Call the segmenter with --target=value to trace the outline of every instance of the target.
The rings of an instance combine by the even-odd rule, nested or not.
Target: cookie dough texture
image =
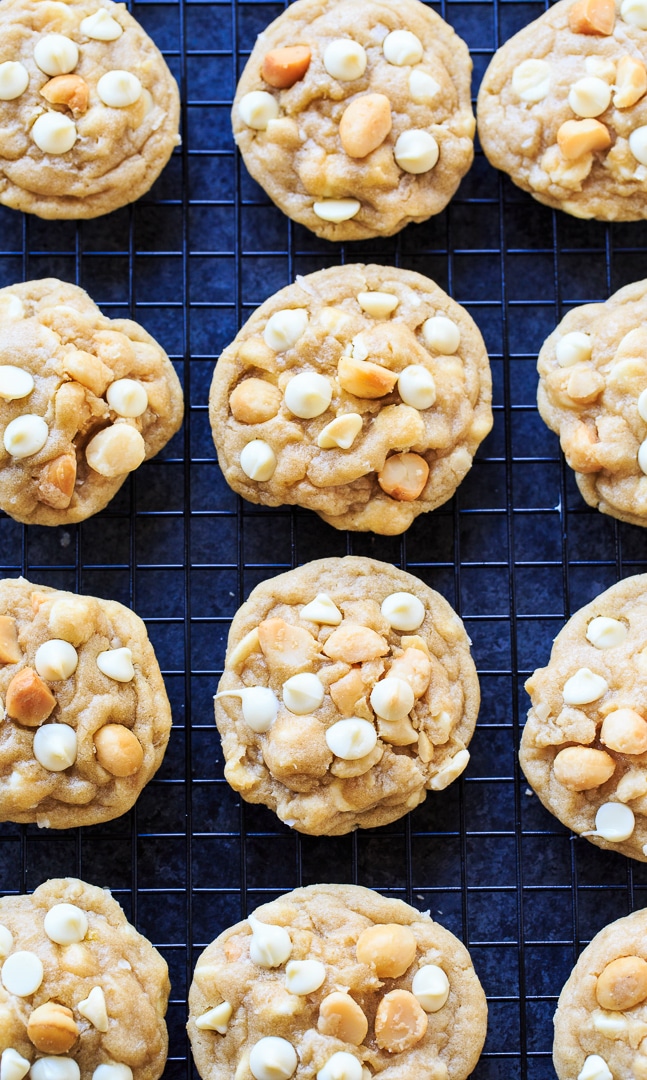
[[[44,973],[36,992],[22,995],[9,991],[3,970],[2,1005],[2,1049],[13,1049],[31,1064],[49,1054],[37,1049],[28,1035],[28,1023],[35,1010],[50,1002],[69,1009],[79,1034],[69,1050],[56,1059],[64,1069],[70,1057],[79,1067],[81,1080],[91,1080],[97,1066],[126,1066],[132,1070],[133,1080],[158,1080],[166,1062],[168,1039],[164,1020],[170,988],[166,962],[153,946],[129,924],[119,904],[112,898],[109,891],[73,878],[48,880],[29,895],[0,898],[0,924],[9,931],[14,942],[0,960],[3,965],[17,952],[28,952],[39,959]],[[87,933],[82,928],[68,945],[57,944],[46,931],[46,916],[64,918],[58,905],[73,905],[87,921]],[[92,1001],[103,998],[107,1015],[103,1022],[97,1017],[101,1030],[79,1010],[93,993]]]
[[[0,507],[18,521],[50,526],[81,521],[105,507],[140,461],[155,456],[179,428],[183,414],[183,398],[179,380],[163,348],[135,321],[107,318],[81,288],[52,278],[17,284],[0,290]],[[32,454],[9,453],[7,426],[22,416],[42,418],[47,426],[45,443]],[[135,416],[120,415],[129,409],[111,397],[115,384],[123,386],[122,379],[138,384],[137,393],[145,392],[144,410]],[[30,376],[34,387],[24,396],[13,398],[16,374],[6,371],[17,367]],[[93,456],[93,439],[100,434],[99,446],[108,434],[117,439],[116,449]]]
[[[216,721],[222,738],[227,781],[249,802],[263,802],[299,832],[339,836],[355,828],[383,825],[399,818],[424,800],[427,790],[444,790],[466,767],[470,756],[466,748],[474,729],[480,701],[478,681],[463,623],[444,599],[414,576],[372,559],[349,556],[315,561],[258,585],[233,619],[219,694],[254,687],[269,687],[276,699],[276,719],[262,733],[252,729],[243,714],[240,695],[216,697]],[[332,725],[354,718],[373,747],[362,753],[327,743]],[[418,613],[409,623],[411,630],[397,630],[381,609],[386,599],[404,593],[406,607]],[[285,687],[289,679],[305,673],[315,677],[312,707],[294,706]],[[386,719],[379,696],[397,680],[414,688],[407,702],[407,687],[396,686],[406,703],[395,720]]]
[[[466,45],[432,9],[416,0],[355,2],[344,0],[297,0],[260,34],[238,84],[232,115],[234,135],[249,172],[287,215],[327,240],[352,240],[396,233],[410,222],[421,222],[444,209],[472,162],[475,124],[471,107],[471,59]],[[340,137],[340,123],[347,107],[376,92],[388,99],[392,127],[372,150],[360,157],[347,154]],[[277,48],[305,46],[312,54],[305,75],[283,90],[267,83],[262,73],[265,57]],[[396,142],[406,132],[424,132],[426,143],[430,135],[439,149],[436,163],[417,173],[403,169],[395,159]],[[356,78],[337,78],[338,68],[323,61],[328,47],[339,40],[364,53],[366,64]],[[272,96],[275,115],[262,130],[245,122],[241,99],[258,91]],[[384,56],[384,41],[392,31],[404,31],[417,37],[420,49],[392,63]],[[338,199],[359,202],[353,217],[340,221],[327,221],[315,212],[314,205]],[[410,79],[413,74],[434,80],[420,93],[412,92]]]
[[[561,0],[499,48],[484,76],[477,100],[478,133],[481,144],[491,164],[509,174],[514,183],[543,203],[579,217],[616,221],[640,220],[647,215],[647,157],[643,148],[647,115],[645,64],[647,60],[647,32],[639,17],[633,19],[631,0],[617,5],[612,33],[574,32],[569,25],[569,13],[582,6],[575,0]],[[572,142],[572,135],[560,146],[557,136],[564,123],[583,122],[584,117],[589,127],[595,122],[594,149]],[[620,93],[624,76],[634,81],[636,89]],[[596,80],[586,86],[582,91],[581,80]],[[571,93],[578,83],[582,92]]]
[[[555,640],[548,665],[537,670],[525,684],[532,703],[522,737],[520,759],[526,777],[546,807],[568,827],[600,847],[647,861],[647,726],[644,703],[647,686],[647,574],[624,579],[572,616]],[[608,804],[629,820],[626,839],[613,841],[599,834],[596,819],[600,808]]]
[[[637,525],[647,525],[647,460],[641,451],[647,437],[647,402],[640,400],[647,383],[647,280],[624,287],[603,304],[586,305],[570,311],[542,347],[538,362],[539,379],[538,402],[540,414],[548,426],[558,434],[568,463],[575,470],[578,487],[587,503],[612,516]]]
[[[388,899],[360,886],[319,884],[296,890],[256,909],[252,918],[258,923],[285,929],[291,942],[288,962],[314,959],[325,966],[325,979],[316,991],[304,995],[288,991],[285,962],[271,970],[251,960],[252,925],[246,920],[224,931],[199,957],[189,997],[190,1013],[188,1028],[195,1062],[202,1077],[214,1080],[253,1080],[248,1061],[252,1048],[262,1038],[272,1034],[286,1040],[296,1050],[295,1080],[312,1080],[336,1052],[349,1054],[364,1066],[364,1076],[378,1075],[406,1080],[462,1080],[473,1071],[484,1043],[487,1018],[486,1000],[466,948],[449,932],[401,900]],[[379,1049],[374,1032],[376,1012],[384,996],[395,989],[411,992],[414,975],[425,965],[439,966],[449,979],[449,996],[443,1006],[427,1015],[426,1033],[414,1046],[401,1052]],[[405,927],[404,936],[413,938],[414,956],[400,976],[379,978],[374,963],[358,961],[356,950],[359,936],[368,929],[380,925],[397,931]],[[360,1007],[368,1022],[368,1032],[359,1045],[318,1030],[321,1003],[328,995],[341,989]],[[233,1007],[225,1035],[197,1027],[195,1021],[225,1000]]]
[[[0,101],[0,203],[47,218],[91,218],[107,213],[140,197],[152,186],[178,143],[179,101],[177,86],[159,50],[123,5],[104,0],[77,0],[65,4],[49,0],[2,0],[0,7],[0,36],[3,42],[2,60],[21,64],[29,78],[26,88],[18,97]],[[49,101],[42,93],[52,77],[36,63],[37,47],[52,35],[60,35],[78,48],[78,61],[47,65],[54,72],[63,71],[81,81],[81,104],[63,88],[70,103]],[[74,124],[77,134],[72,146],[64,152],[46,152],[37,145],[34,124],[47,115]],[[133,103],[107,106],[100,95],[99,80],[110,72],[135,76],[142,89]],[[106,29],[80,28],[87,18],[103,12],[110,18],[108,33],[117,35],[112,41],[89,35],[106,34]]]
[[[358,264],[329,268],[304,277],[271,297],[253,314],[217,362],[210,394],[210,420],[221,467],[228,484],[246,499],[274,506],[289,503],[312,509],[335,528],[394,534],[403,532],[419,514],[446,503],[470,468],[475,451],[492,426],[490,365],[482,338],[470,315],[431,281],[414,272],[388,267]],[[295,377],[307,373],[324,376],[331,398],[313,418],[301,418],[288,407],[286,389]],[[240,464],[242,451],[255,439],[269,446],[277,464],[268,479],[252,480]],[[423,474],[417,488],[404,491],[384,478],[385,461],[404,453],[414,481],[421,469]],[[420,369],[432,388],[431,403],[403,390],[402,373]],[[241,414],[232,395],[248,393],[251,398],[270,393],[273,402],[265,413],[256,408]],[[340,445],[324,438],[332,420],[358,424]],[[279,337],[272,331],[277,319],[299,324],[290,337]],[[449,337],[444,341],[429,332],[439,316]]]
[[[0,820],[62,828],[108,821],[128,811],[161,763],[171,729],[171,713],[162,677],[143,622],[131,610],[116,602],[34,585],[22,578],[0,580],[0,693],[4,716],[0,724]],[[32,714],[34,695],[22,694],[23,708],[17,707],[8,688],[16,676],[28,669],[43,682],[55,699],[43,721]],[[34,754],[45,729],[47,738],[72,737],[74,761],[60,771],[52,771],[50,756],[39,751],[48,768]],[[52,640],[67,657],[76,652],[78,667],[65,677],[55,679],[43,664],[40,648]],[[111,728],[110,734],[121,736],[122,753],[98,754],[96,739],[102,728]],[[99,669],[108,655],[111,672],[117,667],[118,679]],[[115,650],[130,650],[130,666]]]
[[[597,1073],[591,1071],[590,1075],[643,1078],[647,1073],[647,1058],[644,1041],[647,1024],[647,988],[644,984],[644,973],[647,968],[647,912],[641,910],[612,923],[599,932],[582,953],[561,993],[554,1020],[555,1030],[553,1058],[559,1080],[570,1080],[579,1076],[587,1058],[594,1056],[601,1058]],[[602,986],[612,989],[612,1000],[602,994]],[[623,968],[625,973],[631,972],[629,978],[622,979]]]

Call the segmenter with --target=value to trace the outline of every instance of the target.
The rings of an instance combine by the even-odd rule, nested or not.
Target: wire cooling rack
[[[282,3],[175,0],[133,4],[133,12],[162,48],[182,88],[184,142],[151,192],[131,207],[87,223],[48,222],[0,208],[0,285],[51,274],[83,286],[110,316],[133,316],[164,344],[185,382],[186,425],[161,455],[138,471],[104,512],[76,527],[27,528],[0,517],[0,561],[5,575],[114,598],[131,606],[145,619],[165,677],[175,725],[164,764],[129,815],[106,825],[59,832],[0,825],[0,891],[30,891],[49,876],[74,875],[111,888],[135,924],[165,954],[171,973],[169,1078],[186,1077],[193,1069],[184,1034],[188,985],[199,951],[227,925],[284,890],[319,881],[358,882],[426,909],[467,944],[490,1001],[489,1033],[477,1080],[551,1080],[552,1017],[557,996],[581,948],[604,924],[645,903],[646,868],[572,838],[540,805],[517,768],[516,749],[528,702],[522,687],[527,674],[547,660],[552,639],[570,613],[622,577],[645,569],[645,533],[587,509],[535,407],[535,357],[543,339],[571,305],[606,299],[616,288],[644,276],[647,223],[609,226],[578,221],[540,206],[491,169],[481,154],[446,212],[391,239],[337,246],[317,239],[282,215],[249,178],[234,151],[228,116],[236,78],[258,32],[284,8]],[[417,520],[402,539],[338,533],[307,511],[257,508],[231,494],[218,470],[207,418],[208,387],[216,357],[257,303],[301,274],[346,261],[375,261],[418,270],[432,277],[470,311],[483,332],[493,364],[496,424],[452,502]],[[263,808],[243,805],[224,781],[212,707],[231,615],[257,582],[314,557],[367,554],[409,569],[446,596],[466,622],[481,680],[483,702],[467,776],[395,825],[336,839],[299,837]],[[468,42],[475,62],[475,91],[495,47],[544,10],[543,3],[457,0],[436,7]]]

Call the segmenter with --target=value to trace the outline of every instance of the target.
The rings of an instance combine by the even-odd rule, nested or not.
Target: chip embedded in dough
[[[234,135],[248,170],[284,213],[328,240],[350,240],[392,235],[410,222],[421,222],[444,209],[473,160],[474,123],[470,93],[472,63],[466,45],[434,10],[416,0],[365,0],[360,4],[347,0],[297,0],[260,34],[238,84],[232,114]]]
[[[232,621],[224,670],[215,703],[216,721],[223,741],[226,780],[248,801],[264,803],[296,830],[315,835],[341,835],[357,827],[374,827],[398,819],[425,799],[427,790],[442,791],[466,768],[479,705],[479,683],[462,622],[443,598],[414,576],[372,559],[349,556],[315,561],[258,585]]]
[[[143,621],[129,609],[116,602],[39,586],[20,578],[0,580],[0,691],[4,716],[0,724],[0,819],[55,828],[65,828],[111,820],[130,809],[141,791],[160,766],[171,730],[171,711],[160,670]]]
[[[82,288],[53,279],[41,279],[0,289],[0,507],[18,521],[46,525],[57,525],[81,521],[105,507],[134,469],[160,451],[181,425],[183,413],[182,389],[174,369],[162,347],[138,324],[130,320],[106,318]]]
[[[299,1078],[368,1077],[387,1072],[403,1080],[463,1080],[473,1071],[484,1043],[487,1020],[487,1003],[467,950],[456,937],[422,913],[399,900],[389,899],[360,886],[319,884],[295,890],[257,909],[248,919],[228,928],[199,957],[189,995],[190,1016],[188,1027],[195,1063],[201,1076],[213,1080],[269,1075],[262,1068],[271,1053],[276,1069],[280,1060],[284,1070],[270,1075]]]
[[[221,468],[230,487],[251,501],[268,505],[295,504],[311,509],[336,528],[399,534],[421,513],[446,503],[470,468],[475,451],[492,426],[490,365],[482,338],[470,315],[430,280],[414,272],[383,266],[345,265],[310,274],[268,299],[251,317],[217,362],[210,394],[210,420]]]

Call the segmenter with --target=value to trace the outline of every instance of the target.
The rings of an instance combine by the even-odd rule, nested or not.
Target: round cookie
[[[570,311],[542,347],[538,362],[539,377],[538,410],[549,428],[560,435],[560,442],[568,463],[575,471],[578,487],[587,503],[612,516],[637,525],[647,525],[647,392],[647,284],[647,280],[624,287],[603,304],[586,305]]]
[[[81,288],[52,278],[0,288],[0,507],[19,522],[56,525],[81,521],[102,509],[121,487],[131,470],[160,451],[182,424],[183,396],[177,374],[162,347],[135,321],[107,318]]]
[[[367,1080],[374,1075],[397,1076],[399,1080],[463,1080],[473,1071],[484,1043],[487,1019],[486,999],[466,949],[455,936],[409,905],[358,886],[321,884],[295,890],[257,909],[248,919],[224,931],[199,957],[189,995],[190,1016],[188,1026],[194,1059],[200,1075],[211,1080],[262,1080],[263,1076],[299,1080]],[[277,1071],[266,1071],[270,1059]]]
[[[106,0],[75,0],[64,4],[51,0],[1,0],[0,19],[0,203],[47,218],[92,218],[132,202],[150,189],[178,143],[179,101],[177,86],[159,50],[123,5]]]
[[[514,183],[543,203],[582,218],[625,221],[647,217],[647,8],[642,0],[565,0],[561,0],[499,48],[484,76],[477,100],[478,133],[483,150],[493,166],[509,174]]]
[[[600,931],[583,951],[561,993],[554,1019],[555,1031],[553,1054],[555,1069],[560,1080],[609,1080],[613,1077],[643,1080],[647,1077],[647,1057],[644,1040],[647,1023],[647,911],[641,910],[610,924]]]
[[[301,278],[269,299],[253,314],[217,362],[210,394],[210,419],[220,465],[228,484],[246,499],[274,506],[289,503],[312,509],[334,527],[398,535],[419,515],[448,501],[469,469],[475,452],[492,425],[490,367],[482,337],[468,313],[425,276],[398,268],[357,265],[336,266]]]
[[[0,819],[62,829],[110,820],[128,811],[161,763],[170,733],[171,713],[163,680],[143,621],[120,603],[39,586],[19,578],[0,580],[0,698],[3,718],[0,724]]]
[[[427,790],[444,790],[466,767],[480,700],[478,679],[462,622],[444,599],[418,579],[385,563],[360,556],[317,560],[258,585],[232,621],[223,675],[215,702],[216,721],[222,738],[226,779],[248,802],[262,802],[296,830],[314,835],[342,835],[355,828],[383,825],[398,819],[425,799]]]
[[[108,891],[73,878],[50,880],[39,886],[33,894],[0,898],[0,955],[2,990],[2,1074],[9,1080],[21,1080],[29,1070],[30,1080],[46,1080],[54,1075],[61,1080],[156,1080],[163,1072],[167,1054],[168,1038],[164,1020],[170,988],[166,962],[153,946],[129,924],[121,908]]]
[[[525,775],[544,805],[568,827],[601,847],[647,862],[647,726],[645,700],[647,689],[647,574],[623,579],[572,616],[555,640],[547,667],[536,670],[526,684],[532,703],[522,737],[520,759]]]
[[[410,222],[420,222],[443,210],[472,163],[475,124],[471,106],[471,59],[466,45],[432,9],[416,0],[366,0],[361,5],[349,0],[297,0],[260,34],[238,84],[232,114],[234,136],[249,172],[283,211],[324,239],[341,241],[392,235]]]

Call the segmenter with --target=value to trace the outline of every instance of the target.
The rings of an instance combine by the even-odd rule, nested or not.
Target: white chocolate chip
[[[415,103],[428,104],[432,102],[436,97],[441,88],[439,83],[430,75],[419,70],[413,70],[409,77],[409,91],[411,98]]]
[[[196,1026],[199,1030],[214,1030],[221,1034],[226,1034],[233,1011],[232,1005],[227,1001],[223,1001],[218,1005],[203,1014],[195,1020]]]
[[[105,73],[98,81],[96,87],[99,98],[106,106],[120,108],[129,106],[137,102],[142,92],[142,85],[138,77],[132,73],[124,70],[116,69]]]
[[[243,122],[252,129],[261,131],[266,129],[270,121],[278,118],[280,112],[278,101],[269,92],[258,90],[244,95],[239,102],[239,113]]]
[[[410,712],[413,707],[415,699],[413,691],[409,683],[397,677],[386,677],[375,684],[370,696],[370,703],[377,716],[391,722],[396,722],[405,718]]]
[[[77,1010],[81,1016],[89,1020],[95,1029],[103,1033],[108,1030],[108,1017],[104,992],[100,986],[94,986],[90,992],[87,998],[80,1001],[77,1006]]]
[[[224,691],[215,695],[214,700],[224,697],[238,697],[241,701],[243,719],[252,730],[258,733],[264,733],[270,728],[276,718],[278,711],[278,700],[271,688],[261,687],[248,687],[238,690]]]
[[[31,1080],[80,1080],[80,1067],[74,1059],[60,1056],[51,1056],[38,1059],[31,1067],[30,1074]]]
[[[586,76],[573,84],[568,95],[568,103],[577,116],[585,118],[592,118],[603,114],[609,106],[611,98],[611,87],[604,80],[594,76]]]
[[[51,681],[57,681],[67,679],[76,671],[78,664],[78,655],[76,649],[69,642],[59,639],[50,639],[41,645],[36,652],[35,659],[36,672],[44,679]]]
[[[568,679],[563,688],[563,699],[565,704],[573,706],[589,704],[599,699],[608,689],[608,684],[602,676],[595,674],[588,668],[580,668],[575,674]]]
[[[250,943],[250,960],[259,966],[268,969],[279,967],[289,959],[292,949],[292,944],[289,933],[284,927],[260,922],[254,915],[249,915],[248,921],[252,929],[252,937]]]
[[[125,378],[117,380],[109,386],[105,396],[110,408],[120,416],[134,418],[143,414],[148,406],[148,396],[145,388],[139,381]]]
[[[594,1054],[586,1057],[584,1064],[578,1075],[577,1080],[613,1080],[613,1076],[606,1063],[602,1057]]]
[[[20,459],[33,455],[42,449],[46,442],[49,434],[48,426],[42,417],[32,414],[26,414],[17,417],[9,423],[5,429],[3,439],[5,449],[13,458]]]
[[[323,449],[339,448],[346,450],[352,446],[363,426],[363,421],[361,415],[357,413],[345,413],[335,418],[321,430],[317,438],[317,445]]]
[[[313,203],[313,210],[316,215],[323,220],[333,223],[340,223],[354,217],[359,211],[361,204],[358,200],[350,198],[344,199],[328,199]]]
[[[132,681],[135,673],[132,661],[132,651],[126,647],[122,647],[101,652],[97,655],[96,664],[100,671],[108,677],[120,683],[126,683]]]
[[[43,724],[35,733],[33,743],[33,752],[36,759],[48,772],[61,772],[75,763],[77,752],[77,739],[76,732],[66,724]]]
[[[29,395],[32,391],[34,387],[34,379],[30,373],[19,367],[12,365],[0,365],[0,398],[6,401],[19,400]]]
[[[353,81],[363,75],[367,65],[367,56],[363,47],[351,39],[336,39],[326,47],[323,57],[323,63],[326,70],[332,77],[341,81]]]
[[[273,450],[269,444],[263,440],[255,439],[245,445],[240,455],[240,465],[243,472],[251,479],[258,482],[268,481],[274,474],[277,463],[276,457]]]
[[[392,628],[401,631],[412,631],[420,627],[425,618],[425,609],[423,604],[415,595],[405,592],[397,592],[387,596],[381,604],[381,613],[387,620]]]
[[[306,330],[309,319],[307,310],[303,308],[283,309],[274,313],[269,319],[264,329],[263,336],[266,345],[275,352],[282,352],[294,346]]]
[[[295,1072],[297,1065],[297,1055],[292,1045],[285,1039],[275,1036],[268,1036],[261,1039],[253,1046],[249,1056],[249,1068],[255,1080],[288,1080]]]
[[[398,297],[392,294],[378,291],[372,292],[360,292],[357,296],[358,303],[363,310],[372,317],[377,318],[386,318],[398,307],[399,301]]]
[[[390,63],[398,66],[415,65],[422,60],[424,49],[421,41],[415,34],[406,30],[395,30],[388,34],[383,43],[383,51],[385,59]]]
[[[623,1015],[619,1015],[615,1013],[604,1012],[600,1010],[595,1012],[592,1017],[594,1029],[607,1037],[613,1038],[621,1035],[627,1028],[627,1023]]]
[[[146,456],[146,444],[140,432],[126,422],[118,422],[102,430],[90,440],[85,450],[86,460],[90,468],[102,476],[113,478],[132,471],[142,463]]]
[[[29,76],[27,70],[22,63],[15,61],[7,61],[0,64],[0,101],[13,100],[20,96],[26,90],[29,80]]]
[[[132,1070],[127,1064],[111,1062],[99,1065],[94,1071],[92,1075],[92,1080],[133,1080],[133,1075]]]
[[[422,330],[423,338],[427,346],[436,350],[444,355],[453,355],[458,349],[461,338],[459,328],[454,321],[445,316],[439,315],[427,319],[423,325]]]
[[[436,399],[436,387],[432,374],[422,365],[408,365],[400,374],[397,385],[400,396],[404,403],[419,410],[425,410],[431,407]]]
[[[643,390],[639,396],[637,403],[638,412],[642,420],[647,423],[647,388]]]
[[[0,958],[8,955],[13,947],[14,943],[13,936],[8,928],[0,923]]]
[[[283,702],[288,710],[297,715],[308,715],[321,706],[324,698],[325,690],[320,680],[314,673],[305,672],[294,675],[287,680],[282,686]]]
[[[426,1013],[438,1012],[445,1004],[449,995],[449,981],[444,970],[437,965],[432,964],[422,966],[416,973],[412,982],[412,992]]]
[[[632,154],[640,164],[647,165],[647,125],[643,125],[633,130],[629,137],[629,147]]]
[[[286,966],[286,989],[291,993],[297,995],[305,995],[315,992],[324,983],[326,976],[326,969],[323,962],[313,959],[299,961],[295,960],[289,961]]]
[[[21,1080],[26,1075],[30,1068],[30,1061],[24,1058],[13,1048],[7,1048],[2,1053],[0,1061],[0,1080]]]
[[[4,962],[0,974],[3,986],[9,993],[21,997],[28,997],[37,991],[43,980],[43,966],[41,960],[35,953],[28,951],[19,951],[12,954]]]
[[[303,372],[293,377],[286,385],[284,393],[285,404],[291,413],[298,417],[305,419],[310,419],[320,415],[328,409],[332,398],[332,385],[326,377],[314,372]]]
[[[629,24],[637,27],[642,30],[647,30],[647,0],[623,0],[620,11],[621,16],[624,21]]]
[[[580,331],[574,331],[564,335],[556,344],[556,357],[558,364],[562,367],[569,367],[577,363],[588,361],[592,353],[592,343],[589,335]]]
[[[598,649],[605,649],[615,647],[623,643],[627,636],[628,631],[626,626],[618,620],[600,616],[595,618],[587,625],[586,636],[588,641]]]
[[[540,59],[527,59],[522,62],[514,69],[512,77],[512,90],[521,100],[532,103],[538,102],[549,94],[551,79],[551,67],[547,61]]]
[[[312,601],[301,610],[300,617],[322,625],[329,625],[338,626],[342,621],[342,614],[328,595],[324,593],[319,593]]]
[[[63,35],[54,33],[46,35],[37,42],[34,48],[34,59],[39,68],[49,76],[55,76],[68,73],[74,70],[78,62],[79,54],[77,45],[69,38]]]
[[[321,1069],[316,1073],[316,1080],[362,1080],[363,1075],[363,1071],[361,1063],[358,1059],[348,1052],[344,1051],[338,1051],[332,1055]]]
[[[4,295],[0,294],[0,322],[11,322],[20,320],[24,314],[24,307],[19,296],[9,292],[5,292]]]
[[[110,15],[106,9],[101,8],[81,21],[79,28],[80,32],[93,40],[108,41],[116,40],[124,32],[119,23]]]
[[[640,468],[643,473],[647,474],[647,440],[645,440],[639,448],[638,455],[638,463]]]
[[[44,919],[44,931],[51,940],[60,945],[68,945],[78,943],[84,939],[88,931],[88,922],[86,913],[75,905],[68,903],[60,903],[49,909]]]
[[[343,760],[357,760],[367,755],[375,747],[377,740],[377,733],[373,725],[367,721],[356,717],[352,717],[335,722],[325,733],[326,743],[333,754]]]
[[[610,842],[622,842],[631,836],[635,827],[635,817],[630,807],[618,802],[608,802],[600,806],[596,814],[595,823],[595,830],[581,833],[582,836],[596,835]]]
[[[592,55],[585,58],[585,69],[588,74],[602,79],[611,84],[615,83],[616,75],[616,66],[613,61],[604,57],[595,55]]]
[[[438,143],[430,133],[420,129],[410,129],[402,133],[398,138],[394,148],[394,158],[399,167],[407,173],[416,175],[424,173],[430,170],[436,165],[439,155]]]

